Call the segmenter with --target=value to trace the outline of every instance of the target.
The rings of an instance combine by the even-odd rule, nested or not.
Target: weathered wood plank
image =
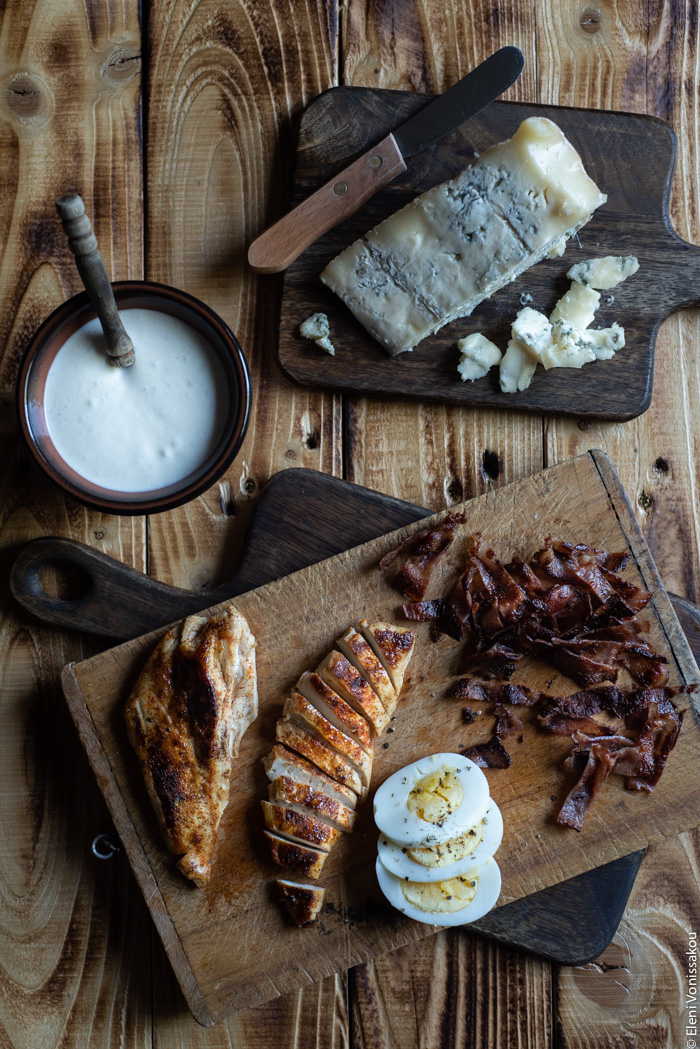
[[[477,495],[542,468],[542,432],[540,419],[507,412],[490,412],[354,398],[347,401],[346,478],[419,504],[437,509]],[[433,942],[442,959],[441,972],[449,975],[450,989],[457,983],[480,987],[480,1014],[491,1018],[508,1007],[507,1020],[500,1018],[497,1038],[488,1022],[474,1033],[473,1017],[441,992],[436,1009],[426,1009],[421,1027],[410,1000],[429,1001],[434,980],[430,964],[424,965],[426,945],[411,946],[353,974],[353,1036],[362,1047],[460,1044],[486,1046],[515,1044],[503,1038],[505,1033],[533,1031],[533,1046],[551,1034],[549,995],[551,966],[487,946],[484,942],[452,934],[441,934]],[[535,99],[537,74],[534,27],[530,5],[469,3],[452,0],[438,6],[425,0],[392,0],[381,5],[350,4],[347,8],[340,80],[351,85],[442,92],[501,45],[517,44],[526,56],[525,73],[504,98]],[[502,990],[511,980],[525,993],[507,1002]]]
[[[270,475],[289,466],[304,466],[340,474],[340,398],[302,390],[282,381],[270,351],[276,337],[279,279],[254,277],[244,261],[248,243],[286,207],[291,169],[294,117],[308,101],[335,81],[336,3],[292,0],[237,1],[203,0],[194,6],[182,0],[166,0],[152,7],[149,123],[148,127],[149,277],[184,288],[207,302],[229,323],[241,342],[251,369],[254,401],[248,437],[229,473],[204,496],[178,511],[151,519],[149,533],[149,565],[156,577],[183,586],[204,588],[229,576],[254,497]]]
[[[647,112],[669,120],[679,137],[679,156],[671,203],[672,222],[681,236],[697,243],[700,233],[696,194],[685,187],[699,183],[697,91],[687,88],[696,77],[697,5],[653,5],[645,10],[628,2],[590,8],[584,18],[578,5],[537,5],[542,70],[540,101]],[[612,1046],[624,1042],[638,1049],[683,1044],[682,1011],[687,935],[700,908],[697,872],[697,834],[692,834],[648,851],[623,924],[609,949],[595,964],[558,975],[557,1008],[562,1046]],[[697,310],[686,310],[664,324],[657,339],[653,404],[645,415],[629,424],[581,423],[554,418],[546,420],[546,459],[550,464],[591,447],[605,448],[615,462],[667,588],[696,601],[699,591],[697,486],[698,462],[694,421],[700,410],[700,378],[697,365],[700,331]]]
[[[3,835],[0,845],[0,957],[0,1041],[9,1046],[43,1049],[150,1045],[150,925],[143,901],[126,862],[100,865],[90,854],[90,841],[112,826],[61,696],[57,675],[63,663],[94,651],[90,644],[32,623],[12,605],[6,583],[10,557],[20,542],[48,533],[74,537],[141,569],[145,568],[145,522],[97,515],[66,501],[39,476],[20,445],[13,411],[0,409],[0,798]],[[56,196],[76,188],[86,199],[107,265],[115,279],[142,276],[142,244],[139,69],[140,31],[136,9],[100,1],[14,2],[4,4],[0,32],[0,314],[0,399],[12,396],[19,358],[35,328],[80,282],[53,208]]]
[[[236,332],[250,364],[254,399],[249,434],[235,463],[219,484],[189,506],[149,521],[149,567],[158,578],[185,587],[206,588],[230,577],[258,493],[270,476],[286,467],[303,466],[341,475],[341,398],[305,391],[283,381],[272,358],[271,348],[276,338],[279,278],[255,278],[244,263],[248,243],[286,208],[291,170],[294,119],[301,108],[335,81],[337,21],[335,0],[262,0],[184,2],[167,0],[151,6],[150,110],[148,127],[149,277],[184,288],[210,304]],[[336,977],[206,1030],[198,1026],[188,1012],[161,951],[154,966],[157,976],[155,1044],[159,1046],[335,1046],[347,1043],[344,977]]]

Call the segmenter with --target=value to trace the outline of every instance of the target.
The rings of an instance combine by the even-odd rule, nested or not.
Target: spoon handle
[[[76,193],[69,193],[56,200],[56,208],[76,261],[76,265],[94,309],[102,327],[110,363],[127,368],[134,363],[135,358],[132,341],[123,326],[107,271],[81,197]]]

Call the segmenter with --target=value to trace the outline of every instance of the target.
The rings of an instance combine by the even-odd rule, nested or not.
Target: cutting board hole
[[[80,600],[90,592],[92,584],[89,575],[83,570],[76,566],[58,562],[49,562],[42,569],[39,579],[40,586],[49,598],[67,602]]]

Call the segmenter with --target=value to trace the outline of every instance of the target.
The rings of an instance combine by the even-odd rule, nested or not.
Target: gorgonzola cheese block
[[[512,139],[491,148],[455,178],[422,194],[333,259],[321,274],[321,279],[340,297],[375,339],[394,355],[413,349],[420,341],[454,319],[468,315],[480,303],[551,252],[589,220],[594,210],[607,199],[585,172],[580,157],[555,123],[543,117],[525,119]]]

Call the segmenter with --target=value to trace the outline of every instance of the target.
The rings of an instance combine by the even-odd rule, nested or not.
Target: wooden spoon
[[[132,341],[123,326],[107,271],[81,197],[76,193],[69,193],[56,200],[56,207],[75,259],[78,271],[103,330],[109,362],[115,366],[128,367],[134,363],[135,357]]]

